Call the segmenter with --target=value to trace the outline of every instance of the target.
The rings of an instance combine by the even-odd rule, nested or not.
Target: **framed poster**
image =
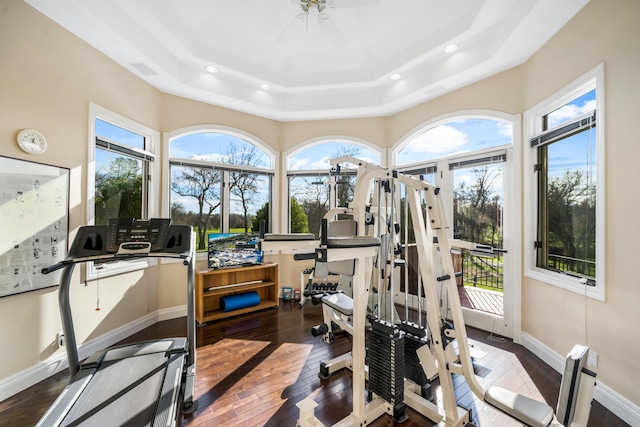
[[[58,285],[62,270],[46,275],[41,274],[41,269],[61,261],[66,257],[68,236],[69,188],[69,169],[0,156],[0,297],[12,295]]]

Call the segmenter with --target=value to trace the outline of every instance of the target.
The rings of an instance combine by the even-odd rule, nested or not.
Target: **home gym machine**
[[[328,259],[346,259],[354,255],[357,267],[353,283],[353,339],[352,356],[353,386],[353,411],[334,426],[365,426],[386,412],[398,419],[398,410],[403,403],[443,427],[473,427],[469,411],[457,405],[452,375],[457,374],[464,378],[475,396],[485,403],[527,426],[541,427],[556,426],[578,427],[586,425],[595,384],[595,374],[586,369],[588,347],[576,346],[567,356],[556,413],[546,404],[497,386],[483,390],[475,376],[460,302],[456,286],[454,269],[439,188],[421,179],[393,171],[389,173],[391,180],[405,186],[417,249],[419,273],[423,283],[426,311],[425,343],[415,351],[427,378],[439,377],[441,396],[437,404],[424,398],[411,380],[404,378],[404,390],[397,380],[404,375],[402,363],[402,342],[405,332],[393,322],[382,322],[376,327],[373,323],[369,334],[377,332],[374,341],[386,337],[385,348],[375,356],[368,354],[369,365],[365,370],[365,316],[371,275],[370,271],[372,255],[369,251],[360,250],[347,254],[343,248],[350,245],[349,238],[345,236],[338,247],[329,240],[316,251],[317,262],[324,262]],[[299,402],[299,426],[304,427],[315,427],[324,425],[314,415],[315,403],[310,397]],[[438,283],[445,285],[451,318],[446,320],[442,315],[437,287]],[[369,391],[379,383],[382,389],[392,389],[391,400],[378,391],[370,392],[371,399],[365,403],[364,391],[368,372]],[[372,381],[371,375],[376,365],[382,365],[391,373],[390,378]],[[353,201],[367,199],[357,191],[363,191],[365,185],[358,180]],[[359,223],[364,223],[364,210],[356,208],[355,217]],[[363,237],[360,228],[353,240]]]
[[[171,219],[111,219],[108,225],[80,227],[65,260],[42,270],[44,274],[63,268],[59,292],[59,303],[65,340],[65,344],[71,377],[70,382],[39,422],[37,426],[69,426],[84,425],[107,426],[174,426],[179,412],[192,414],[197,408],[197,402],[194,398],[194,383],[196,366],[194,285],[195,241],[191,226],[171,225]],[[91,261],[104,262],[154,257],[180,259],[187,268],[187,337],[163,339],[116,346],[96,352],[80,364],[69,297],[71,278],[75,265]]]

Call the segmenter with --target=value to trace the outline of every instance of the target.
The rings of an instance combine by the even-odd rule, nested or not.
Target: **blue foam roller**
[[[220,308],[223,312],[227,312],[243,308],[254,306],[260,304],[260,297],[257,292],[253,291],[244,293],[225,296],[220,299]]]

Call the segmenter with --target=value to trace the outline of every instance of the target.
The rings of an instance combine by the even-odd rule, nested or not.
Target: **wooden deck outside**
[[[462,286],[457,286],[460,300],[462,307],[478,310],[500,316],[503,316],[504,312],[503,307],[503,293],[495,291],[487,290],[480,288],[476,288],[469,286]]]

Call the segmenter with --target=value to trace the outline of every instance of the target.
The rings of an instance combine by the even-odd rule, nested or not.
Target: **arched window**
[[[176,223],[192,225],[197,233],[197,249],[203,251],[207,249],[207,243],[210,237],[232,235],[235,240],[248,240],[259,232],[261,220],[265,220],[267,228],[270,222],[270,207],[274,170],[274,154],[254,138],[234,130],[219,128],[198,128],[175,133],[169,137],[168,150],[170,172],[169,193],[170,215]]]
[[[507,122],[484,118],[457,118],[442,122],[418,132],[409,138],[398,152],[397,165],[403,165],[429,161],[463,153],[477,151],[512,144],[512,124]]]
[[[352,200],[355,181],[355,165],[347,161],[340,163],[343,171],[336,179],[335,190],[331,190],[329,183],[330,159],[346,156],[350,156],[365,161],[377,164],[381,164],[381,157],[380,152],[360,141],[356,142],[347,140],[329,140],[325,139],[305,144],[287,156],[287,168],[289,196],[289,221],[288,228],[290,232],[310,232],[318,235],[322,218],[331,206],[344,206]]]

